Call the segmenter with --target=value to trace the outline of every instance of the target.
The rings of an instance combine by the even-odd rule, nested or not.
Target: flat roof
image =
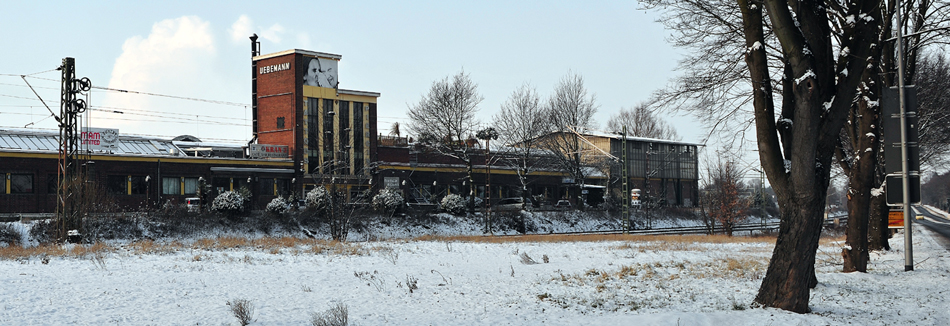
[[[662,143],[680,145],[705,146],[704,144],[692,143],[687,142],[670,140],[651,138],[641,137],[627,136],[626,139],[636,141],[656,143]],[[624,138],[622,135],[600,131],[587,131],[587,132],[580,133],[585,136],[591,136],[609,138],[621,140]]]
[[[362,96],[375,97],[380,97],[381,94],[377,92],[364,91],[352,90],[343,89],[339,89],[339,93],[341,94],[352,95]]]
[[[338,54],[335,54],[320,52],[298,49],[293,49],[289,50],[256,56],[252,57],[252,61],[256,61],[271,58],[293,54],[300,54],[331,59],[337,60],[341,60],[342,56]]]

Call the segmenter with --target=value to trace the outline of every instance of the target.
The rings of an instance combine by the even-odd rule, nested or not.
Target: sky
[[[167,137],[188,134],[210,141],[246,141],[250,139],[250,34],[258,33],[263,54],[296,48],[342,55],[339,75],[341,88],[382,93],[378,103],[379,131],[388,132],[394,122],[407,123],[406,112],[436,81],[464,70],[478,86],[483,98],[477,118],[486,126],[510,93],[527,82],[546,99],[558,81],[570,72],[580,74],[599,107],[595,119],[602,128],[616,111],[647,100],[651,92],[666,85],[674,75],[679,53],[664,40],[670,34],[656,21],[658,13],[643,11],[635,1],[582,2],[578,1],[381,2],[367,1],[306,3],[278,1],[258,2],[165,1],[158,3],[83,1],[21,2],[7,3],[0,17],[0,27],[5,31],[0,66],[0,127],[56,129],[55,121],[19,75],[30,75],[26,79],[58,115],[59,73],[55,70],[66,56],[75,58],[77,77],[88,77],[96,87],[139,92],[131,93],[94,89],[89,95],[90,110],[85,125],[120,129],[120,133]],[[700,125],[690,118],[662,115],[675,126],[685,142],[700,142],[703,135]]]

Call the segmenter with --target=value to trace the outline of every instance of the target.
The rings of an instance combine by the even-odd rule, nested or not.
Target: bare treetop
[[[505,144],[509,144],[526,143],[542,135],[546,131],[545,118],[543,113],[543,109],[540,104],[540,98],[536,90],[526,83],[515,90],[501,106],[501,110],[494,116],[492,124],[500,131],[499,136]],[[529,149],[530,146],[523,146]]]
[[[458,74],[433,82],[429,92],[414,106],[409,108],[408,115],[410,121],[409,129],[421,139],[429,137],[449,141],[463,141],[473,136],[478,123],[474,116],[483,97],[478,93],[478,86],[461,70]]]
[[[678,141],[682,139],[673,126],[658,117],[648,109],[646,104],[640,104],[630,109],[621,109],[616,114],[612,115],[607,125],[607,131],[612,133],[621,134],[625,125],[627,135],[638,137],[672,140]]]
[[[555,131],[567,131],[572,128],[579,132],[596,129],[596,122],[592,119],[597,110],[595,95],[588,95],[587,89],[584,85],[583,77],[570,71],[555,87],[554,93],[549,99],[547,109],[548,117]]]

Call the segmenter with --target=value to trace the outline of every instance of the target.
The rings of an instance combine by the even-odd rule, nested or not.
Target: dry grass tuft
[[[61,245],[44,245],[42,246],[25,248],[20,246],[16,246],[0,247],[0,259],[5,260],[15,260],[28,259],[32,257],[37,257],[44,256],[42,257],[55,256],[65,256],[66,251]]]
[[[72,247],[68,253],[68,255],[78,258],[84,258],[91,257],[100,256],[105,253],[114,251],[113,247],[106,245],[102,243],[97,243],[90,245],[77,245]]]
[[[688,244],[695,243],[774,243],[776,238],[772,236],[748,237],[729,237],[725,235],[638,235],[604,234],[562,235],[557,234],[553,235],[532,235],[510,236],[452,236],[446,237],[427,235],[413,239],[417,241],[452,241],[482,243],[527,243],[592,242],[620,241],[635,242],[663,242]]]

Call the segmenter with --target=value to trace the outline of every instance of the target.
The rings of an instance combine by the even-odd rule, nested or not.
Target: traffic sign
[[[900,174],[890,174],[885,177],[885,183],[886,201],[889,206],[903,206],[903,200],[902,179]],[[920,176],[915,174],[909,176],[910,189],[909,190],[911,204],[920,204]]]
[[[902,169],[901,146],[901,124],[899,93],[898,87],[889,87],[884,90],[881,100],[882,112],[882,131],[884,140],[883,144],[885,153],[885,174],[901,173]],[[912,86],[904,86],[907,135],[906,139],[908,158],[908,172],[920,170],[919,166],[918,127],[917,104],[916,89]]]
[[[888,214],[888,228],[904,228],[904,218],[902,210],[891,210]]]

